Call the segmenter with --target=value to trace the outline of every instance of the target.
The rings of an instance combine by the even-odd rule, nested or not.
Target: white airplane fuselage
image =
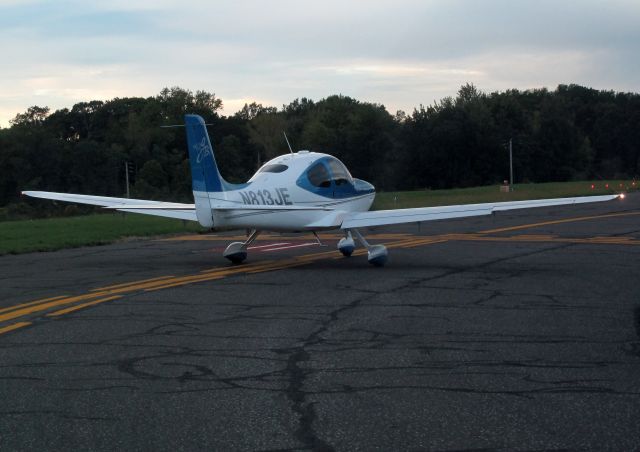
[[[367,182],[352,178],[342,163],[330,155],[306,151],[293,153],[279,156],[264,164],[246,184],[227,184],[224,191],[216,192],[194,191],[198,220],[204,226],[222,230],[243,228],[263,230],[288,231],[318,230],[339,228],[346,213],[368,211],[375,197],[375,188]]]

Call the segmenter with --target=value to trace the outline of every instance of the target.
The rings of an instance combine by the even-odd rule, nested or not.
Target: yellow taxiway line
[[[47,314],[47,316],[53,317],[58,316],[79,310],[87,307],[96,305],[105,302],[121,298],[121,296],[112,296],[77,305],[63,309]]]
[[[5,308],[0,309],[0,313],[11,311],[14,311],[21,308],[24,308],[47,302],[48,301],[59,300],[57,299],[65,298],[65,296],[55,296],[57,297],[52,297],[41,299],[26,303],[20,304]]]
[[[516,226],[493,229],[478,232],[480,234],[490,234],[520,230],[533,228],[543,226],[566,223],[583,221],[606,218],[628,216],[640,215],[640,212],[623,212],[617,213],[599,215],[569,218],[522,225]]]
[[[100,291],[109,290],[126,287],[132,285],[132,282],[123,283],[92,289],[92,291]],[[168,276],[164,276],[137,281],[135,284],[138,284],[148,282],[155,282],[161,280],[167,279],[173,277],[173,275]]]
[[[286,258],[230,267],[218,267],[202,270],[196,274],[177,276],[169,275],[99,287],[90,290],[84,294],[69,296],[64,295],[45,298],[0,309],[0,323],[40,313],[55,308],[64,307],[44,315],[54,318],[137,293],[161,290],[197,283],[217,280],[237,274],[252,274],[296,267],[324,259],[342,259],[343,256],[332,250]],[[615,245],[640,245],[640,240],[632,237],[620,237],[602,236],[583,238],[560,237],[547,234],[525,234],[509,236],[488,236],[492,234],[528,229],[542,226],[606,218],[639,215],[640,212],[624,212],[611,214],[570,218],[488,230],[472,233],[445,234],[429,236],[416,236],[409,234],[373,234],[371,240],[395,240],[386,244],[387,248],[411,248],[453,241],[537,242],[548,243],[560,242],[565,243]],[[242,240],[245,236],[182,236],[162,240],[231,240],[235,238]],[[0,328],[0,335],[31,325],[30,321],[22,321]],[[339,239],[342,234],[321,234],[321,239]],[[285,240],[281,235],[265,235],[260,238]],[[353,256],[365,255],[368,250],[360,248],[354,251]],[[286,240],[309,239],[305,236],[286,237]]]
[[[0,335],[27,326],[31,325],[31,322],[19,322],[14,324],[6,326],[7,327],[0,328]]]

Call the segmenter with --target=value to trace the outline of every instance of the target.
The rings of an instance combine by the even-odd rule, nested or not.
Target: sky
[[[317,101],[333,94],[343,94],[359,100],[383,104],[392,115],[399,109],[411,113],[416,106],[431,104],[456,93],[462,84],[472,83],[485,92],[547,87],[553,90],[559,83],[574,83],[605,90],[640,92],[640,1],[636,0],[366,0],[324,0],[320,1],[256,0],[177,1],[173,0],[106,0],[93,2],[77,0],[0,0],[0,127],[8,127],[10,119],[34,105],[50,107],[52,111],[86,101],[120,97],[157,95],[162,88],[175,86],[214,93],[223,101],[225,115],[230,115],[252,101],[280,108],[297,98],[306,97]]]

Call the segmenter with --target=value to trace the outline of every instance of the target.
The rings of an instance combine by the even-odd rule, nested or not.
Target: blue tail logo
[[[206,128],[204,121],[199,115],[185,115],[185,124],[186,128],[192,179],[192,188],[194,192],[222,192],[226,183],[221,176],[216,163],[211,143]]]
[[[204,136],[201,141],[198,145],[194,146],[196,147],[197,155],[196,161],[199,165],[207,155],[212,155],[212,150],[208,145]]]

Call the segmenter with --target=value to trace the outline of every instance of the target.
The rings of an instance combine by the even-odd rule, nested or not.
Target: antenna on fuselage
[[[283,134],[289,149],[291,154],[295,154],[294,153],[288,139],[285,131],[283,131]]]

